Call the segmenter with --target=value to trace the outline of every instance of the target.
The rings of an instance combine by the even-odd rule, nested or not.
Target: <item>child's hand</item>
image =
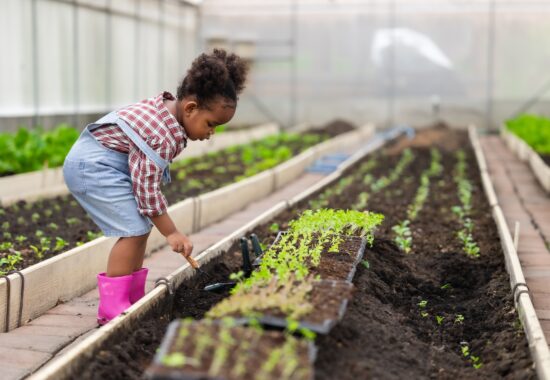
[[[193,245],[187,236],[177,231],[166,237],[167,241],[171,247],[173,251],[181,254],[185,257],[189,257],[191,254],[193,249]]]

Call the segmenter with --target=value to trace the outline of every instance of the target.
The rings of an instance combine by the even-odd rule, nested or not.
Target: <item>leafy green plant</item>
[[[541,154],[550,154],[550,119],[540,116],[525,114],[510,120],[506,121],[506,126],[508,130],[522,139],[536,151]]]
[[[80,134],[76,128],[61,124],[51,131],[44,131],[40,128],[34,129],[29,129],[21,128],[15,133],[0,133],[0,175],[14,174],[27,172],[41,169],[44,167],[54,167],[61,166],[67,153]]]

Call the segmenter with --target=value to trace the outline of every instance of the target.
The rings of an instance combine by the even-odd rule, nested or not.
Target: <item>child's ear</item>
[[[198,108],[198,105],[196,101],[190,100],[185,103],[183,108],[186,115],[189,116],[190,116],[190,114]]]

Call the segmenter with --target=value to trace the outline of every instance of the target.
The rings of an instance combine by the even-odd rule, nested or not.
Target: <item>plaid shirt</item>
[[[163,171],[136,146],[117,125],[108,124],[92,130],[92,134],[105,147],[127,154],[134,193],[140,214],[151,217],[160,215],[166,212],[167,202],[160,189]],[[157,96],[123,108],[117,111],[118,115],[128,123],[148,145],[164,159],[170,161],[184,149],[187,143],[187,136],[184,130],[163,103],[163,99],[174,100],[174,96],[167,91]]]

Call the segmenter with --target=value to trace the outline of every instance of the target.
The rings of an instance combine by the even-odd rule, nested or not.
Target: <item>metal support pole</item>
[[[140,0],[135,0],[135,6],[134,10],[136,16],[134,20],[134,59],[133,63],[134,69],[134,90],[133,88],[134,95],[134,99],[138,100],[140,92],[140,85],[139,87],[140,79],[140,69],[141,67],[139,51],[140,47],[140,33],[141,29],[140,10]]]
[[[106,34],[105,47],[106,51],[105,62],[106,67],[105,82],[105,101],[107,109],[111,109],[112,105],[112,37],[112,0],[107,0],[106,23]]]
[[[297,123],[298,101],[298,80],[297,76],[298,56],[297,58],[298,50],[298,0],[293,0],[291,3],[291,39],[292,59],[290,67],[290,116],[289,127],[295,126]]]
[[[159,51],[158,55],[157,72],[158,77],[157,78],[158,88],[156,92],[162,91],[164,88],[164,74],[163,76],[164,70],[164,53],[165,55],[164,46],[164,25],[165,27],[164,18],[164,0],[158,0],[159,15],[158,38],[158,45]]]
[[[38,55],[39,55],[38,48],[38,31],[37,4],[37,0],[32,0],[31,5],[31,17],[32,53],[32,61],[31,63],[32,67],[33,85],[32,89],[33,93],[32,100],[33,98],[33,108],[34,110],[32,120],[32,124],[35,128],[38,124],[38,120],[40,105],[40,81],[38,65],[39,60]]]
[[[395,4],[395,0],[390,0],[389,5],[389,26],[391,33],[391,44],[389,50],[389,76],[388,99],[388,127],[391,128],[395,121],[395,104],[396,62],[396,50],[395,27],[395,15],[396,9]]]
[[[488,12],[488,39],[487,62],[487,71],[486,106],[486,128],[492,131],[493,127],[494,117],[493,113],[494,103],[494,64],[495,42],[496,35],[495,30],[495,25],[496,5],[495,0],[490,0]]]
[[[79,27],[78,10],[78,6],[75,0],[74,0],[72,5],[73,9],[73,26],[72,24],[73,32],[73,87],[74,109],[73,113],[72,122],[73,126],[78,126],[79,100],[79,94],[80,90],[79,81]]]

